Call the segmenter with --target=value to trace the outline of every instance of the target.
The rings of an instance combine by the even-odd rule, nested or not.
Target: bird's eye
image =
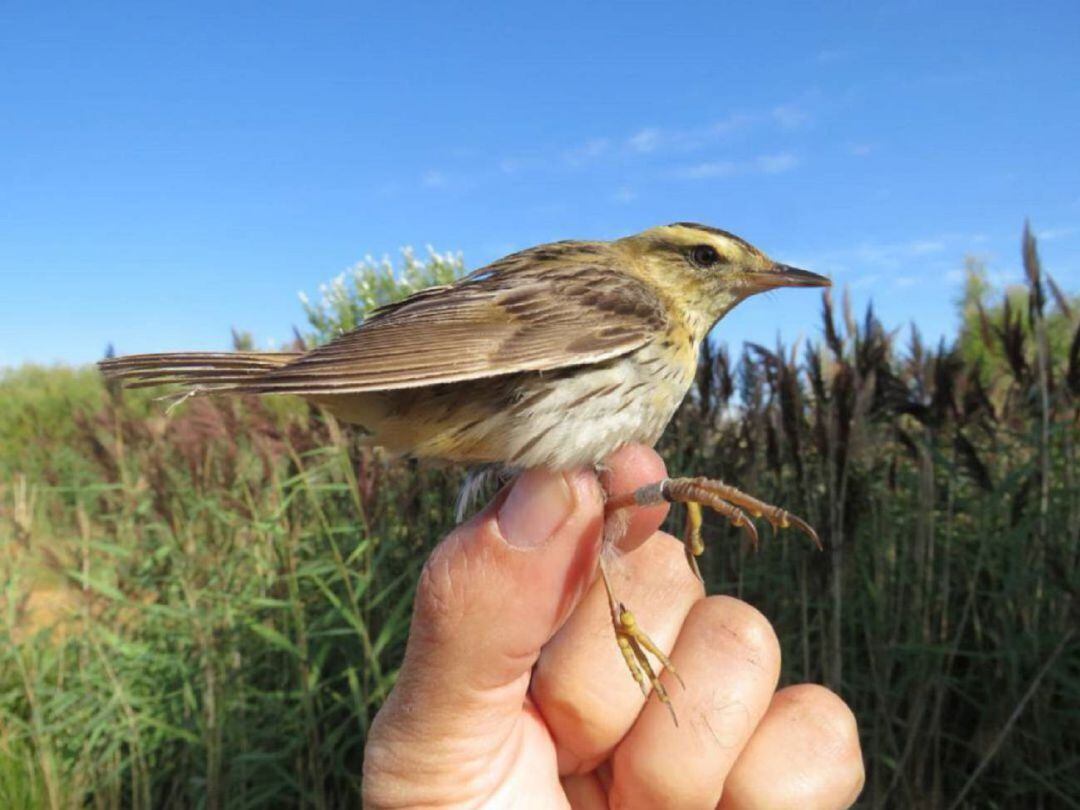
[[[709,245],[700,245],[693,247],[690,253],[690,258],[693,264],[701,268],[709,268],[714,266],[720,262],[721,258],[717,250],[713,247]]]

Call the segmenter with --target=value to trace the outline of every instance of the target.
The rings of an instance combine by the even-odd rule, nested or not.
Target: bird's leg
[[[678,721],[667,690],[661,682],[646,653],[651,653],[659,662],[661,674],[665,669],[674,675],[684,687],[681,677],[668,657],[640,628],[633,614],[614,594],[603,556],[600,557],[600,571],[607,595],[617,642],[625,662],[632,676],[647,697],[650,684],[658,698],[668,709],[677,727]]]

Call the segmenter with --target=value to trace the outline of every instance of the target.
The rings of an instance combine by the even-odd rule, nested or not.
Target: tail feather
[[[268,372],[286,365],[303,355],[299,352],[192,352],[130,355],[103,360],[98,365],[105,377],[121,381],[126,387],[137,388],[169,384],[187,385],[194,392],[228,392],[240,385],[252,382]]]

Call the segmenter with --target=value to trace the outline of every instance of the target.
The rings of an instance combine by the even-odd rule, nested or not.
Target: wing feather
[[[457,283],[424,290],[404,301],[382,308],[359,327],[289,363],[236,388],[255,393],[333,394],[398,389],[469,380],[526,371],[539,371],[600,362],[622,355],[640,347],[666,323],[665,307],[647,285],[613,266],[613,258],[594,243],[558,243],[517,254],[479,271]]]

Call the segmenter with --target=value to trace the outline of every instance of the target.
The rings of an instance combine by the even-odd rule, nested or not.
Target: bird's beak
[[[767,270],[752,274],[753,283],[760,291],[781,287],[831,287],[831,280],[821,275],[780,263],[775,263]]]

